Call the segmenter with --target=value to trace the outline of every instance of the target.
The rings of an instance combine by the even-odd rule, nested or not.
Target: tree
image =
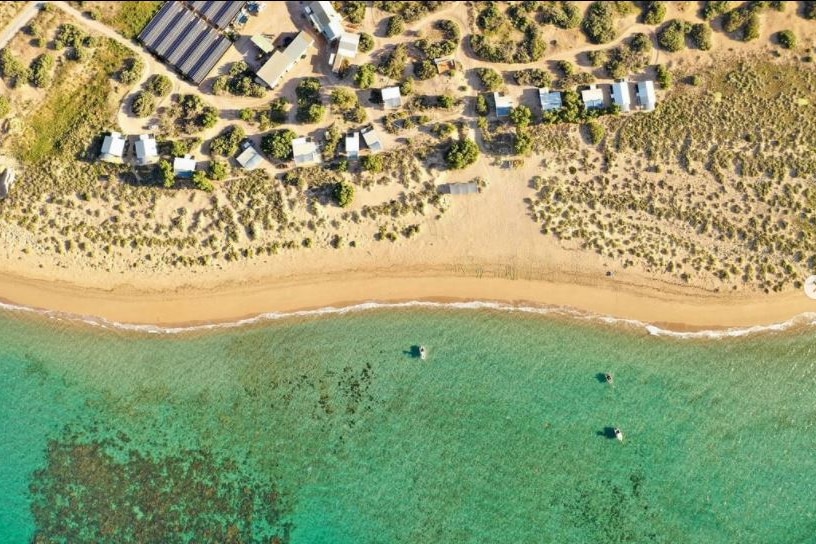
[[[244,130],[240,127],[236,125],[231,125],[225,129],[211,141],[210,148],[210,153],[214,155],[233,156],[238,152],[239,146],[246,136]]]
[[[664,20],[666,13],[666,2],[658,1],[648,1],[643,3],[642,19],[644,24],[655,25],[660,24]]]
[[[407,46],[404,44],[399,44],[391,50],[390,54],[385,57],[379,66],[379,73],[394,80],[398,80],[402,79],[406,66],[408,58],[407,51]]]
[[[433,78],[437,75],[437,70],[435,64],[429,60],[423,60],[414,62],[413,67],[413,72],[415,77],[420,80],[425,80]]]
[[[483,94],[479,94],[476,99],[475,108],[476,115],[485,116],[488,114],[489,110],[488,104],[486,99]]]
[[[510,116],[511,122],[519,129],[524,129],[532,122],[532,112],[528,106],[520,105],[512,109]]]
[[[204,171],[198,170],[193,173],[192,181],[196,188],[207,192],[211,192],[215,189],[212,183],[208,178]]]
[[[748,18],[746,22],[743,27],[742,36],[742,41],[746,42],[754,40],[758,38],[760,34],[760,22],[759,17],[756,13],[752,13]]]
[[[318,123],[324,118],[326,111],[325,105],[317,104],[313,104],[305,109],[299,108],[296,116],[299,121],[305,123]]]
[[[591,120],[584,125],[587,132],[588,140],[592,145],[596,145],[600,143],[603,139],[606,133],[604,126],[594,120]]]
[[[364,64],[358,68],[354,76],[354,81],[359,88],[363,89],[367,89],[372,87],[374,83],[374,78],[376,74],[377,70],[375,66],[371,64]]]
[[[485,90],[492,92],[498,90],[503,84],[503,79],[500,74],[491,68],[477,68],[476,71],[482,85]]]
[[[362,23],[365,17],[366,2],[362,1],[345,1],[340,3],[339,11],[350,23],[357,24]]]
[[[414,82],[413,78],[409,77],[400,83],[399,87],[401,96],[405,97],[413,93],[414,87]]]
[[[175,183],[175,174],[173,166],[169,161],[162,159],[158,165],[161,175],[164,187],[169,188],[173,187]]]
[[[216,77],[213,83],[212,91],[214,95],[219,96],[225,95],[229,91],[230,79],[229,75],[223,75]]]
[[[211,128],[217,124],[218,120],[218,110],[211,106],[205,106],[202,112],[199,116],[197,120],[198,125],[203,128]]]
[[[671,88],[673,81],[673,77],[667,68],[663,65],[656,65],[656,77],[657,81],[661,88],[666,89]]]
[[[374,155],[367,155],[362,157],[361,161],[361,165],[364,170],[369,172],[376,173],[382,172],[384,168],[384,161],[381,155],[376,154]]]
[[[54,63],[54,58],[51,54],[45,53],[36,58],[32,63],[29,73],[29,82],[32,86],[42,88],[47,87],[51,81],[51,73]]]
[[[11,106],[8,97],[4,95],[0,95],[0,118],[5,118],[9,114],[11,110]]]
[[[145,84],[145,89],[158,97],[163,97],[168,95],[172,90],[172,82],[168,77],[162,74],[152,74],[147,80]]]
[[[661,26],[657,33],[657,40],[659,45],[664,49],[671,52],[679,51],[685,48],[685,35],[689,29],[687,24],[677,19],[674,19]]]
[[[150,115],[153,111],[155,107],[155,97],[152,93],[148,93],[144,91],[139,91],[135,96],[131,105],[131,109],[134,115],[138,117],[145,117]]]
[[[705,51],[710,50],[712,46],[712,31],[710,26],[705,23],[698,23],[692,25],[689,35],[692,42],[698,49]]]
[[[340,182],[335,184],[334,189],[334,197],[340,207],[345,208],[352,204],[355,194],[355,190],[353,185],[345,181]]]
[[[360,52],[367,53],[373,50],[375,44],[374,39],[370,34],[365,33],[361,33],[358,46]]]
[[[330,98],[331,102],[338,111],[345,111],[357,105],[358,101],[357,95],[351,90],[343,87],[336,87],[331,93]]]
[[[136,82],[141,76],[144,70],[144,65],[141,59],[133,57],[125,60],[124,67],[119,73],[119,78],[120,82],[126,85],[129,85]]]
[[[292,150],[291,143],[296,138],[296,134],[292,131],[288,129],[282,129],[266,134],[262,139],[261,144],[261,148],[263,152],[270,156],[283,161],[288,160],[292,158]]]
[[[521,131],[517,131],[515,140],[514,141],[514,154],[519,155],[526,155],[532,150],[533,142],[532,137],[525,132]]]
[[[227,163],[222,161],[213,160],[210,164],[209,169],[209,175],[211,179],[216,180],[223,180],[228,176],[229,172],[229,167]]]
[[[190,147],[188,143],[182,140],[173,140],[171,143],[171,155],[176,156],[182,156],[186,155],[189,151]]]
[[[402,16],[398,15],[394,15],[388,19],[386,31],[386,36],[391,37],[402,34],[405,28],[405,22]]]
[[[592,3],[587,11],[581,26],[583,31],[591,43],[598,44],[605,43],[613,40],[617,35],[615,28],[614,13],[614,9],[610,2],[601,1],[597,1]]]
[[[479,155],[479,150],[477,145],[473,140],[467,139],[455,141],[447,151],[445,155],[446,162],[449,168],[454,169],[461,169],[474,163],[477,159]]]
[[[440,108],[449,109],[453,108],[456,104],[456,99],[451,95],[446,93],[437,97],[437,104]]]
[[[650,39],[646,34],[642,33],[635,33],[632,37],[629,43],[630,50],[636,53],[648,53],[652,48],[652,43]]]
[[[795,34],[790,30],[784,30],[777,33],[776,37],[777,41],[783,48],[788,49],[792,49],[796,47],[797,42]]]
[[[255,120],[256,114],[255,110],[251,108],[242,108],[239,113],[239,118],[243,121],[247,122],[251,122]]]

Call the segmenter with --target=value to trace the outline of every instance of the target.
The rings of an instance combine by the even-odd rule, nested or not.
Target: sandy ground
[[[524,199],[531,194],[526,182],[540,170],[535,159],[528,159],[523,168],[510,171],[497,169],[485,157],[465,171],[442,173],[436,183],[467,181],[478,175],[487,178],[488,188],[480,195],[454,197],[451,210],[438,221],[424,222],[419,238],[393,242],[360,242],[357,248],[319,248],[289,252],[267,258],[200,268],[149,272],[140,267],[136,254],[131,268],[108,272],[70,263],[57,266],[47,260],[0,251],[0,300],[27,306],[98,317],[120,322],[168,325],[231,321],[263,313],[346,305],[365,301],[446,300],[489,300],[522,305],[563,306],[589,312],[653,323],[673,330],[714,329],[781,322],[804,312],[816,312],[816,302],[799,291],[780,294],[724,294],[660,281],[633,270],[610,269],[592,252],[566,248],[538,232],[538,225],[528,217]],[[577,31],[563,32],[547,60],[574,57],[579,38]],[[222,97],[218,106],[237,109],[267,102],[279,94],[291,95],[295,86],[287,85],[264,99]],[[685,65],[708,61],[693,53],[670,55],[660,53],[660,60]],[[466,10],[456,4],[439,11],[432,19],[449,17],[467,26]],[[790,8],[781,22],[764,25],[762,44],[776,28],[799,25]],[[318,71],[319,53],[291,72],[296,77]],[[9,230],[0,233],[0,248],[16,245],[12,239],[26,233]],[[147,58],[144,79],[151,73],[168,73],[165,67]],[[625,35],[641,29],[632,18],[621,22]],[[83,23],[106,36],[115,34],[92,20]],[[461,55],[465,69],[489,64]],[[366,31],[375,26],[373,16],[362,25]],[[496,67],[505,72],[522,66],[503,65]],[[716,34],[726,48],[735,44]],[[59,6],[73,16],[71,9],[61,2]],[[130,123],[141,125],[145,120],[130,119]],[[261,30],[277,34],[278,27]],[[362,192],[358,204],[368,201]],[[413,26],[427,25],[430,18]],[[177,84],[175,92],[187,91]]]

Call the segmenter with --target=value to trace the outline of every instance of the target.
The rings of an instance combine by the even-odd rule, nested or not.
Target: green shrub
[[[706,52],[712,48],[712,28],[706,23],[698,23],[692,25],[689,35],[691,40],[695,47]]]
[[[371,64],[364,64],[357,69],[354,76],[354,81],[357,86],[362,89],[367,89],[372,87],[374,83],[374,80],[377,70],[375,66]]]
[[[589,141],[592,145],[596,145],[600,143],[606,135],[606,131],[603,125],[594,120],[591,120],[584,125],[587,135]]]
[[[4,95],[0,95],[0,118],[4,118],[9,115],[11,109],[11,105],[9,99]]]
[[[367,53],[373,50],[375,43],[373,37],[369,34],[365,33],[361,33],[358,47],[360,52]]]
[[[386,37],[392,37],[403,33],[405,29],[405,22],[402,16],[398,15],[395,15],[389,18],[386,29]]]
[[[32,63],[29,73],[29,82],[33,87],[45,88],[51,83],[52,71],[54,64],[54,58],[51,54],[45,53],[36,58]]]
[[[212,192],[214,188],[213,184],[207,176],[204,171],[198,170],[193,173],[192,181],[196,188],[208,192]]]
[[[476,100],[475,107],[475,111],[477,115],[482,116],[486,116],[489,112],[489,108],[487,100],[483,94],[478,94]]]
[[[376,173],[381,173],[384,169],[384,161],[382,156],[378,154],[373,155],[367,155],[362,157],[361,161],[361,165],[364,170],[369,172]]]
[[[358,104],[358,99],[356,94],[351,90],[343,87],[339,87],[332,90],[330,97],[332,105],[335,106],[338,111],[344,111],[354,107]]]
[[[652,49],[652,41],[646,34],[642,33],[635,33],[632,37],[629,43],[630,50],[636,53],[649,53]]]
[[[610,2],[602,1],[596,1],[591,4],[585,15],[581,26],[584,33],[591,43],[598,44],[605,43],[614,40],[617,35],[615,28],[615,11]]]
[[[784,30],[777,33],[776,38],[777,42],[785,49],[792,49],[796,47],[797,40],[795,34],[790,30]]]
[[[456,104],[456,99],[451,95],[446,93],[437,97],[437,106],[444,109],[452,109]]]
[[[591,66],[596,67],[602,66],[607,62],[608,58],[608,53],[603,50],[592,50],[587,52],[587,57],[589,61]]]
[[[173,166],[169,161],[163,159],[159,161],[158,166],[161,176],[164,187],[168,188],[172,188],[175,183],[175,174]]]
[[[529,85],[537,87],[549,87],[551,84],[551,77],[548,71],[538,68],[527,68],[529,69],[518,70],[513,73],[515,82],[519,85]]]
[[[689,29],[687,24],[677,19],[674,19],[661,26],[657,33],[657,40],[659,45],[664,49],[671,52],[679,51],[685,48],[685,36]]]
[[[62,24],[57,29],[54,41],[54,45],[57,50],[67,47],[75,48],[82,45],[86,35],[81,29],[72,24]]]
[[[407,96],[413,93],[414,89],[414,81],[410,76],[403,81],[399,84],[400,93],[403,97]]]
[[[539,21],[543,24],[551,24],[559,28],[566,29],[577,28],[581,23],[581,11],[576,2],[543,2],[539,7]]]
[[[232,156],[237,154],[241,142],[247,136],[241,127],[235,125],[231,125],[223,130],[219,135],[212,139],[210,146],[210,155]]]
[[[658,83],[661,88],[666,89],[670,88],[673,83],[673,77],[671,73],[664,65],[656,65],[656,78]]]
[[[434,63],[428,60],[423,60],[421,61],[414,62],[413,69],[413,73],[415,77],[419,80],[425,80],[433,78],[437,75],[437,71],[436,67]]]
[[[296,134],[292,131],[288,129],[284,129],[267,133],[262,139],[261,146],[261,150],[266,154],[277,159],[284,161],[292,158],[292,151],[291,142],[296,138]]]
[[[476,72],[484,89],[488,91],[495,91],[501,88],[503,84],[503,79],[500,74],[491,68],[477,68]]]
[[[665,18],[666,12],[666,2],[658,1],[648,1],[643,3],[642,22],[650,25],[656,25],[662,23]]]
[[[144,65],[142,60],[138,58],[129,58],[125,60],[125,65],[119,73],[118,78],[121,83],[128,85],[135,83],[141,77],[144,70]]]
[[[398,80],[402,79],[407,63],[408,58],[407,51],[407,46],[404,44],[399,44],[391,50],[389,54],[384,57],[378,69],[381,74],[394,80]]]
[[[481,11],[479,13],[476,20],[477,24],[481,30],[489,32],[496,30],[503,24],[506,18],[494,2],[489,2],[487,6]]]
[[[701,12],[701,16],[704,20],[708,21],[726,12],[728,8],[729,2],[728,0],[721,0],[717,1],[705,1]]]
[[[759,17],[756,13],[752,13],[748,18],[743,27],[742,32],[742,41],[747,42],[759,38],[760,32],[760,22]]]
[[[214,180],[221,180],[225,179],[229,174],[229,165],[225,162],[221,161],[213,160],[210,164],[208,173],[210,178]]]
[[[802,14],[805,19],[811,20],[816,19],[816,1],[804,1],[802,8]]]
[[[342,208],[346,208],[352,204],[355,194],[354,186],[344,180],[335,184],[334,191],[334,197],[338,205]]]
[[[365,17],[366,7],[366,2],[362,1],[342,1],[344,2],[339,2],[340,6],[338,10],[348,21],[354,24],[362,23]]]
[[[454,142],[445,154],[445,159],[449,168],[454,169],[461,169],[472,164],[478,159],[479,151],[477,144],[473,140],[467,139]]]
[[[533,117],[530,108],[524,105],[520,105],[512,109],[510,116],[511,122],[519,129],[525,129],[531,122]]]
[[[155,95],[144,91],[139,91],[135,96],[131,105],[131,109],[134,115],[138,117],[145,117],[151,115],[155,107]]]
[[[152,74],[147,80],[145,84],[145,89],[158,97],[163,97],[168,95],[172,90],[172,83],[169,77],[162,74]]]

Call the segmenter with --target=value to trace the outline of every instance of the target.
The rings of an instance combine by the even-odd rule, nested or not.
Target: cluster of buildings
[[[127,138],[118,132],[113,131],[104,137],[99,157],[102,161],[119,163],[123,162],[125,153],[127,147]],[[156,141],[153,135],[149,134],[143,134],[136,136],[134,148],[135,152],[136,164],[143,165],[151,164],[157,162],[159,158],[158,150]]]
[[[624,79],[611,84],[609,94],[609,101],[607,101],[604,89],[594,84],[588,86],[580,91],[581,99],[586,110],[601,109],[608,103],[619,107],[621,112],[630,112],[636,107],[643,111],[649,112],[654,110],[656,106],[656,96],[654,82],[650,80],[639,81],[635,83]],[[539,102],[542,112],[557,111],[563,107],[562,93],[548,88],[538,88]],[[512,98],[495,91],[494,98],[496,114],[499,118],[509,116],[514,106]],[[631,99],[634,94],[635,100]]]
[[[332,51],[327,60],[333,71],[337,72],[352,62],[358,51],[360,34],[351,33],[344,30],[341,17],[329,1],[314,1],[305,7],[304,12],[313,26],[327,41]],[[251,41],[264,52],[271,55],[256,73],[258,81],[270,88],[277,87],[284,75],[288,72],[302,59],[306,57],[309,50],[314,44],[314,40],[304,31],[300,31],[296,36],[283,50],[275,51],[272,43],[263,36],[255,36]]]
[[[361,141],[366,145],[372,154],[383,150],[383,146],[378,134],[371,125],[357,131],[353,131],[345,135],[344,142],[346,156],[350,159],[355,159],[359,158],[361,150]],[[321,163],[321,154],[318,144],[313,139],[306,137],[300,137],[292,141],[293,160],[296,166],[309,166]]]

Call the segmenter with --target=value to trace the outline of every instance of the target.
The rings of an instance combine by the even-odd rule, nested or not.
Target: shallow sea
[[[14,311],[0,313],[0,542],[290,542],[294,543],[525,542],[816,543],[816,328],[811,326],[719,339],[654,336],[641,327],[559,316],[477,309],[417,307],[286,318],[235,328],[173,334],[155,334],[101,327]],[[412,352],[421,342],[430,352],[423,362]],[[623,443],[609,437],[614,426],[625,432]],[[603,381],[605,371],[615,374],[612,386]]]

